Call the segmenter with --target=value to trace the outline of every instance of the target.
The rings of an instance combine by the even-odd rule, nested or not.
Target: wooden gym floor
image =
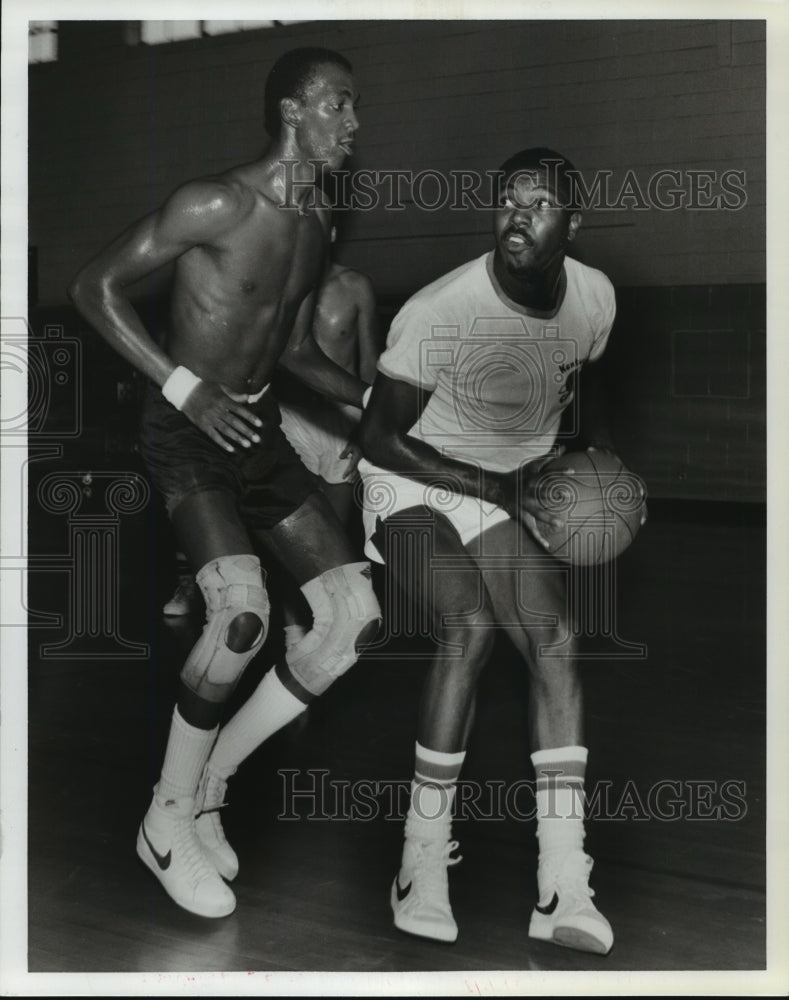
[[[591,885],[617,936],[613,951],[605,959],[528,940],[526,929],[535,897],[535,836],[526,796],[514,796],[516,782],[531,778],[525,732],[526,683],[506,639],[499,642],[484,678],[463,780],[480,783],[479,809],[487,809],[496,783],[511,797],[510,815],[459,819],[454,827],[464,861],[450,872],[451,897],[461,936],[450,946],[406,936],[393,928],[387,895],[400,855],[403,804],[390,791],[411,776],[416,709],[427,647],[418,640],[394,638],[384,657],[365,658],[306,714],[252,755],[232,781],[224,825],[241,858],[235,914],[218,922],[193,917],[172,903],[135,855],[135,836],[159,770],[181,660],[200,626],[199,621],[164,621],[159,611],[172,586],[169,539],[149,510],[123,519],[119,530],[120,598],[117,631],[126,641],[150,645],[142,658],[66,659],[41,647],[62,641],[67,629],[31,629],[29,658],[28,961],[31,972],[412,972],[460,970],[581,971],[757,970],[765,968],[765,529],[763,508],[652,501],[650,522],[616,566],[614,636],[587,629],[584,668],[590,754],[587,788],[599,791],[598,814],[588,825],[587,849],[596,861]],[[43,612],[68,612],[68,573],[31,573],[29,606]],[[62,527],[31,511],[38,551],[60,551]],[[340,787],[362,781],[382,783],[367,787],[366,814],[348,819]],[[324,771],[323,799],[289,801],[286,789],[320,781]],[[236,696],[244,697],[266,664],[261,656],[249,669]],[[313,804],[329,818],[307,818]]]

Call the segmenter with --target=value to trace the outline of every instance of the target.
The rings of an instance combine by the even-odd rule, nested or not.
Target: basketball
[[[547,543],[547,550],[564,562],[576,565],[593,565],[608,562],[626,550],[635,538],[646,512],[646,488],[641,478],[627,469],[618,457],[603,451],[565,453],[543,466],[536,487],[536,497],[541,506],[566,522],[557,530],[540,521],[538,530]]]

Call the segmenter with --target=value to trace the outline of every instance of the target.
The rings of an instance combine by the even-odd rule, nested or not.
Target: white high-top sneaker
[[[574,850],[564,854],[541,857],[538,864],[538,879],[539,901],[532,914],[529,929],[529,937],[584,951],[607,955],[613,944],[613,931],[607,919],[597,909],[590,898],[595,894],[588,883],[594,861],[581,850]]]
[[[394,924],[399,929],[412,934],[453,943],[459,933],[451,909],[448,892],[448,866],[457,864],[462,858],[449,856],[459,847],[458,841],[422,840],[406,837],[401,868],[392,885],[390,900],[394,915]]]
[[[225,805],[227,781],[217,776],[206,766],[200,784],[198,795],[198,811],[195,823],[197,835],[207,856],[223,879],[232,880],[236,877],[239,869],[238,857],[226,838],[218,811]]]
[[[236,907],[235,896],[206,857],[195,829],[195,799],[188,797],[160,800],[156,787],[151,805],[139,828],[136,847],[138,855],[161,883],[165,890],[176,903],[188,911],[201,916],[217,918],[229,915]]]

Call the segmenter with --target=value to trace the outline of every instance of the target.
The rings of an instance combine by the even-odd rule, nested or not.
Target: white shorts
[[[363,519],[365,534],[365,554],[369,559],[381,563],[385,561],[371,540],[379,519],[384,520],[396,512],[414,506],[424,506],[445,515],[457,531],[464,546],[494,525],[510,518],[503,508],[473,496],[463,496],[445,488],[423,484],[417,481],[380,468],[363,459],[358,464],[364,487]]]
[[[361,410],[349,406],[343,407],[330,404],[316,409],[280,404],[282,418],[281,429],[307,469],[329,483],[342,483],[350,459],[338,457],[344,450],[361,417]]]

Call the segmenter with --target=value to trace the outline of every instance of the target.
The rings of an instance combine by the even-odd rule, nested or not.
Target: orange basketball
[[[592,565],[610,561],[627,549],[637,534],[646,511],[646,488],[640,477],[628,470],[618,457],[603,451],[565,453],[544,466],[537,483],[536,496],[540,505],[566,522],[562,528],[554,529],[539,521],[539,531],[548,544],[546,549],[562,561],[576,565]]]

